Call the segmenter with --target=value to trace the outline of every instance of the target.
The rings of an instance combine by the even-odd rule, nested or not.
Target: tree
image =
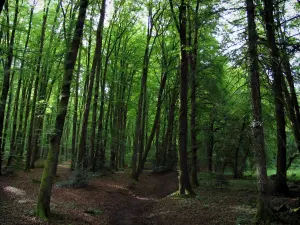
[[[180,68],[180,105],[179,128],[179,194],[194,194],[191,185],[189,175],[188,165],[187,160],[187,146],[188,136],[187,138],[188,128],[187,110],[188,104],[187,105],[188,86],[188,58],[187,49],[188,45],[187,40],[187,30],[186,26],[187,20],[187,4],[185,0],[182,0],[179,9],[179,20],[176,19],[176,15],[174,11],[173,2],[174,1],[170,0],[171,13],[172,13],[180,38],[181,63]]]
[[[3,140],[4,132],[6,131],[3,131],[4,127],[5,119],[4,121],[5,115],[6,103],[10,86],[11,67],[13,59],[14,53],[15,35],[18,19],[19,7],[18,9],[19,1],[20,0],[16,0],[15,14],[14,16],[12,32],[8,44],[8,50],[7,59],[4,68],[4,77],[2,87],[2,91],[0,101],[0,174],[1,176],[2,162],[2,155],[4,151]],[[6,6],[8,12],[8,5],[7,7]],[[7,1],[6,4],[8,4]],[[9,20],[8,23],[9,25]]]
[[[65,61],[64,71],[63,82],[61,89],[61,95],[59,103],[59,109],[58,113],[56,117],[55,126],[55,131],[50,141],[51,147],[50,151],[48,153],[47,159],[43,173],[42,179],[41,183],[37,202],[36,213],[37,216],[44,219],[48,219],[50,215],[50,202],[52,187],[53,180],[55,173],[57,165],[61,139],[63,131],[69,101],[70,93],[70,88],[75,64],[80,43],[82,38],[83,30],[88,4],[88,0],[81,0],[80,3],[79,11],[74,33],[72,42],[69,50],[66,56]]]
[[[253,0],[247,0],[246,4],[248,27],[248,40],[249,62],[249,70],[250,82],[252,101],[252,118],[253,120],[251,126],[252,126],[253,142],[253,150],[256,156],[257,176],[257,185],[259,194],[258,198],[257,211],[257,221],[263,221],[265,222],[270,220],[270,205],[269,198],[268,181],[266,165],[266,158],[264,138],[264,131],[262,117],[261,99],[260,86],[260,78],[258,61],[257,44],[257,34],[255,20],[255,8]]]
[[[273,89],[275,98],[275,111],[277,127],[277,146],[278,150],[277,155],[276,185],[276,191],[280,193],[288,193],[288,187],[286,181],[286,141],[285,120],[283,91],[282,88],[283,75],[281,67],[280,62],[279,50],[276,44],[275,35],[275,26],[273,12],[274,11],[273,0],[264,0],[264,18],[266,29],[268,44],[270,50],[271,58],[271,66],[274,78],[274,85]]]

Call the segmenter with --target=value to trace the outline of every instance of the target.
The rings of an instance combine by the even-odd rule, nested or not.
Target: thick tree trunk
[[[199,29],[197,21],[198,21],[198,14],[200,2],[200,0],[197,0],[196,9],[194,15],[194,30],[193,28],[194,36],[194,41],[192,46],[191,27],[190,30],[189,39],[189,44],[192,49],[190,52],[191,75],[190,81],[191,87],[191,109],[190,120],[191,126],[190,130],[191,134],[191,142],[192,164],[192,169],[191,174],[192,182],[195,186],[199,186],[199,185],[197,177],[197,153],[198,149],[197,144],[197,137],[196,116],[197,105],[196,100],[196,88],[197,90],[196,83],[197,71],[198,49],[198,29]],[[189,25],[192,26],[192,24]]]
[[[63,132],[64,125],[69,101],[70,93],[70,88],[75,64],[79,47],[82,37],[83,33],[83,29],[88,5],[88,0],[81,0],[80,3],[79,15],[77,20],[73,38],[70,48],[66,56],[62,88],[61,89],[58,114],[56,117],[55,128],[55,132],[52,137],[50,142],[51,148],[48,153],[48,155],[43,174],[38,197],[36,212],[37,216],[44,219],[48,219],[50,215],[50,200],[51,196],[54,173],[56,170],[60,146],[61,139]]]
[[[187,99],[188,91],[188,65],[187,42],[187,32],[186,28],[187,16],[187,5],[186,1],[182,0],[181,2],[180,11],[179,31],[181,47],[181,62],[180,85],[180,105],[179,128],[179,193],[184,194],[188,193],[190,194],[194,194],[191,185],[189,176],[188,163],[187,147],[188,139],[187,132],[188,134],[188,122],[187,113],[188,103]]]
[[[264,0],[264,17],[266,29],[268,44],[270,51],[272,61],[271,65],[273,73],[274,78],[273,89],[274,87],[275,105],[275,113],[277,125],[277,166],[275,187],[275,191],[279,193],[288,193],[288,188],[286,178],[286,141],[285,120],[282,85],[282,80],[283,74],[281,69],[280,60],[279,50],[276,44],[275,35],[275,28],[273,12],[274,8],[273,4],[273,0]]]
[[[256,157],[257,167],[257,185],[259,194],[258,196],[257,213],[256,218],[258,223],[261,221],[266,222],[270,220],[270,203],[268,185],[268,181],[266,163],[266,158],[264,138],[264,133],[262,117],[261,96],[260,90],[259,71],[258,59],[257,46],[257,37],[255,19],[255,9],[254,5],[253,0],[247,0],[246,3],[247,10],[248,32],[248,39],[250,63],[250,83],[251,87],[253,122],[252,121],[253,142],[252,146]]]

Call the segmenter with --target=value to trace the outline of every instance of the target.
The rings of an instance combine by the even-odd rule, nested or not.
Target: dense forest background
[[[235,179],[257,173],[259,197],[257,219],[265,221],[269,218],[269,188],[267,175],[274,174],[274,192],[288,195],[287,175],[291,174],[296,179],[300,179],[299,157],[300,145],[300,113],[298,101],[300,68],[299,0],[258,0],[254,1],[196,0],[101,1],[95,0],[9,0],[1,2],[0,59],[1,86],[0,113],[0,173],[6,174],[12,167],[28,171],[45,164],[40,188],[36,214],[44,219],[50,216],[50,200],[53,181],[59,162],[70,162],[70,169],[79,173],[130,170],[131,178],[137,180],[145,168],[160,172],[179,169],[179,194],[195,194],[193,188],[201,184],[197,176],[197,171],[209,171],[220,175],[232,174]]]

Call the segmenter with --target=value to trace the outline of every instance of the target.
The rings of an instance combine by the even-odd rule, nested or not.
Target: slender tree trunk
[[[79,80],[81,65],[81,56],[82,48],[80,48],[79,53],[79,55],[77,65],[77,70],[75,82],[75,89],[74,108],[73,122],[72,129],[72,140],[71,165],[71,170],[74,170],[75,168],[76,154],[76,148],[77,130],[77,126],[78,108],[78,100],[79,84]]]
[[[255,19],[255,8],[253,0],[247,0],[246,3],[247,10],[248,32],[249,58],[250,56],[250,80],[252,100],[253,116],[252,128],[253,136],[253,142],[252,146],[256,157],[257,167],[257,186],[259,194],[258,195],[257,213],[256,218],[259,223],[261,221],[266,222],[270,220],[270,203],[268,185],[268,181],[266,163],[266,158],[264,138],[264,131],[262,118],[261,95],[260,91],[259,70],[258,60],[257,45],[257,37]]]
[[[44,47],[45,38],[46,26],[48,14],[49,6],[49,2],[48,4],[44,10],[43,21],[40,40],[39,53],[37,61],[36,71],[35,72],[36,76],[34,86],[34,90],[31,109],[31,116],[29,124],[28,136],[27,145],[27,151],[26,156],[25,171],[28,171],[29,169],[34,167],[34,164],[31,164],[32,159],[32,155],[33,155],[37,154],[34,152],[38,149],[34,149],[32,153],[33,145],[33,134],[34,122],[36,114],[36,106],[38,94],[39,85],[40,81],[40,72],[42,59],[42,55]]]
[[[194,39],[193,46],[191,46],[192,51],[190,51],[191,76],[191,115],[190,113],[191,126],[190,130],[191,134],[191,142],[192,164],[192,169],[191,174],[192,182],[195,186],[199,186],[198,180],[197,177],[197,149],[198,151],[197,144],[197,137],[196,116],[196,111],[197,107],[196,98],[196,83],[197,71],[198,49],[198,25],[197,21],[200,2],[200,0],[197,0],[197,3],[195,12],[194,17],[195,17],[194,22]],[[192,42],[191,39],[191,30],[189,35],[190,39],[190,46]]]
[[[101,57],[102,41],[102,32],[100,32],[103,26],[104,18],[101,13],[100,22],[99,20],[97,31],[96,45],[95,52],[93,60],[91,72],[89,78],[89,84],[88,86],[86,100],[84,108],[83,118],[81,132],[79,147],[78,152],[78,156],[77,167],[82,169],[87,167],[87,165],[85,165],[85,160],[87,152],[86,139],[87,141],[87,134],[88,120],[90,111],[90,107],[92,100],[92,96],[95,78],[96,71],[97,67],[102,65],[98,65],[100,57]],[[102,18],[103,21],[101,21]]]
[[[90,151],[89,164],[93,171],[93,167],[95,158],[95,150],[94,150],[96,146],[95,142],[96,130],[97,115],[98,101],[98,97],[100,82],[100,76],[102,65],[102,49],[103,31],[105,15],[106,0],[102,0],[102,3],[100,15],[100,19],[97,32],[97,42],[99,42],[99,50],[98,48],[99,53],[96,72],[95,85],[94,97],[93,102],[92,123],[92,127],[91,136],[90,141],[91,139]]]
[[[7,60],[4,67],[4,74],[2,86],[2,91],[0,101],[0,174],[1,176],[2,164],[2,155],[4,151],[3,146],[3,139],[2,139],[4,131],[3,132],[4,124],[5,120],[4,119],[5,115],[6,103],[8,95],[10,82],[11,69],[11,65],[13,60],[14,47],[15,37],[16,28],[18,19],[19,7],[18,9],[19,1],[20,0],[16,0],[16,5],[12,31],[8,47],[8,51]]]
[[[48,153],[48,155],[43,173],[42,179],[39,192],[37,204],[36,211],[37,216],[44,219],[48,219],[50,215],[50,200],[51,196],[54,173],[56,171],[57,163],[59,152],[61,139],[63,132],[64,125],[67,112],[68,105],[70,94],[71,83],[75,64],[79,47],[82,37],[83,33],[83,29],[88,5],[88,0],[81,0],[80,3],[79,13],[75,28],[73,39],[69,50],[67,56],[66,54],[64,71],[63,82],[61,89],[58,114],[56,117],[55,128],[55,132],[52,137],[50,142],[51,148]]]
[[[11,134],[12,139],[10,145],[10,151],[7,163],[7,167],[11,164],[13,157],[15,153],[15,149],[17,148],[16,141],[17,139],[17,142],[21,141],[20,138],[21,138],[19,133],[22,127],[23,109],[22,104],[21,102],[20,113],[19,110],[19,102],[21,87],[24,89],[22,91],[22,98],[25,94],[25,89],[26,91],[24,84],[25,80],[23,77],[23,71],[25,62],[25,58],[27,51],[32,24],[32,20],[34,8],[32,7],[31,7],[29,23],[29,27],[27,33],[23,54],[20,67],[20,72],[18,82],[16,95],[14,107],[14,117],[13,121],[12,136]],[[19,114],[19,126],[17,129],[18,116]],[[23,82],[23,87],[22,86],[22,80]]]
[[[158,98],[157,102],[155,118],[153,124],[149,138],[148,138],[146,146],[145,151],[141,160],[138,165],[137,172],[135,177],[132,177],[136,180],[137,180],[143,169],[149,152],[151,148],[151,145],[155,135],[156,130],[157,132],[157,127],[159,124],[160,116],[161,112],[161,108],[163,100],[163,93],[165,86],[167,78],[167,73],[164,73],[163,77],[162,78],[159,90]]]
[[[168,115],[167,129],[165,137],[165,142],[164,142],[166,150],[166,156],[167,154],[166,161],[166,168],[169,169],[174,169],[174,165],[176,164],[176,159],[175,159],[177,154],[174,154],[173,139],[174,126],[175,114],[176,106],[176,102],[178,98],[178,94],[177,87],[175,87],[172,94],[171,98],[170,107]]]
[[[207,153],[208,167],[208,171],[212,172],[213,170],[213,157],[214,141],[214,123],[215,121],[214,116],[214,112],[212,114],[208,135],[209,134],[207,146]],[[212,110],[214,111],[214,109]]]
[[[239,157],[239,153],[241,145],[243,140],[244,132],[246,125],[246,121],[247,117],[245,116],[244,115],[242,126],[240,132],[240,136],[238,142],[238,144],[235,150],[234,165],[233,174],[234,172],[233,176],[235,179],[239,177],[240,173],[239,174],[239,169],[237,168],[239,168],[238,164],[239,160],[238,161]]]
[[[147,86],[147,80],[149,65],[150,58],[151,54],[151,50],[150,43],[152,36],[153,25],[152,16],[152,6],[149,6],[148,25],[147,31],[146,46],[144,54],[143,62],[142,77],[140,89],[140,94],[138,104],[136,121],[135,134],[133,146],[132,163],[131,167],[132,165],[131,177],[134,179],[138,178],[137,173],[138,169],[137,167],[138,163],[138,159],[137,157],[138,153],[142,154],[143,150],[143,146],[145,131],[145,117]],[[139,158],[142,159],[142,155],[139,155]]]

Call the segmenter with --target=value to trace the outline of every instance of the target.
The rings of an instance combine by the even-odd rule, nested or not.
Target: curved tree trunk
[[[79,15],[77,20],[73,38],[70,48],[66,56],[65,61],[64,73],[60,96],[59,107],[58,113],[56,117],[55,128],[55,132],[52,137],[50,142],[51,148],[48,153],[48,155],[43,173],[38,197],[36,211],[36,215],[39,217],[47,220],[50,215],[50,201],[52,189],[54,174],[56,170],[60,146],[61,139],[63,132],[64,125],[69,101],[71,84],[73,73],[79,47],[82,37],[83,33],[83,29],[88,5],[88,0],[81,0],[80,3]]]

